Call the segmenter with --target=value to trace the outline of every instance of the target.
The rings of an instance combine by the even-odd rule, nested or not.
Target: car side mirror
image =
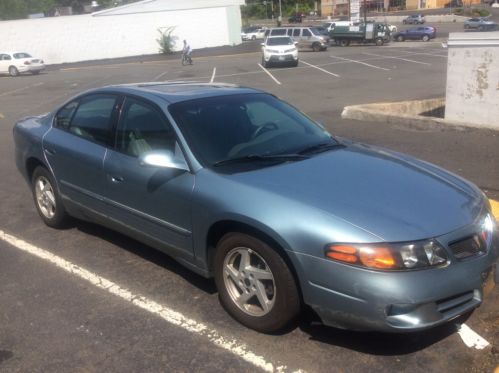
[[[139,158],[139,162],[141,166],[145,166],[163,168],[175,169],[185,171],[189,171],[189,168],[183,156],[175,156],[171,151],[163,150],[161,151],[151,151],[141,154]]]
[[[265,43],[260,43],[261,46],[265,46]]]

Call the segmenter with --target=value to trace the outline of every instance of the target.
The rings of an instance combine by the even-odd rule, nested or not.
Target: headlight
[[[481,231],[481,236],[485,243],[489,246],[491,242],[496,225],[494,217],[489,213],[485,217],[482,222]]]
[[[354,244],[331,244],[326,246],[325,256],[330,259],[348,264],[374,269],[389,270],[408,270],[445,265],[448,261],[446,252],[438,243],[433,240],[400,243]]]
[[[296,51],[296,48],[290,48],[292,49],[288,49],[283,52],[287,53],[294,52]]]

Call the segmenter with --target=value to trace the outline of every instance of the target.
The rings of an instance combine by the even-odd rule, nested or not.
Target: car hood
[[[261,189],[323,211],[337,218],[344,220],[373,234],[386,241],[404,241],[436,237],[472,223],[480,213],[483,203],[480,191],[468,182],[435,166],[401,154],[365,145],[356,144],[319,154],[305,160],[264,168],[254,171],[233,174],[228,177],[245,185]],[[282,211],[283,215],[294,213],[291,211]]]

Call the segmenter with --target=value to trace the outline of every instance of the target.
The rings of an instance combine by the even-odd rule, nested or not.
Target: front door
[[[109,205],[108,211],[113,218],[126,225],[143,238],[154,240],[165,251],[175,256],[192,257],[191,224],[191,195],[194,184],[194,174],[181,170],[141,165],[139,158],[143,153],[151,151],[170,151],[179,157],[183,157],[173,129],[159,108],[147,102],[133,98],[126,98],[122,108],[122,113],[117,128],[115,146],[106,153],[104,164],[107,187],[106,201]]]

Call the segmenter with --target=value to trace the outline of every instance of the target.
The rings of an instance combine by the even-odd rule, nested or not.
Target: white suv
[[[295,43],[291,37],[287,36],[277,36],[273,37],[267,37],[262,45],[262,64],[265,68],[271,64],[290,64],[296,67],[298,64],[298,51]]]

